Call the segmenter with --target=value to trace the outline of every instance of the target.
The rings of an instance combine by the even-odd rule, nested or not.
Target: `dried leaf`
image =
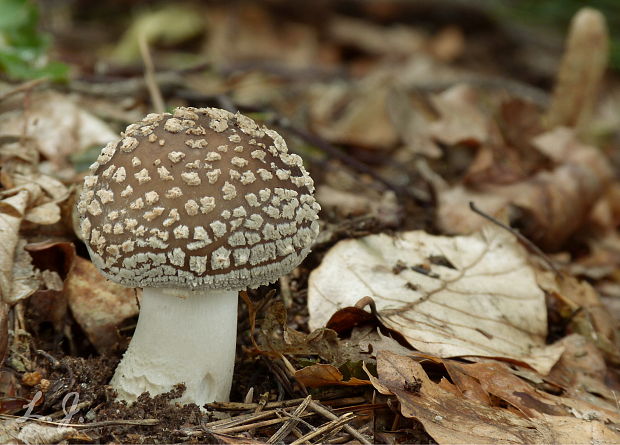
[[[260,324],[258,343],[262,350],[261,352],[294,355],[317,355],[336,366],[340,366],[348,362],[355,362],[370,358],[369,354],[362,352],[356,345],[349,342],[340,340],[336,332],[330,329],[322,328],[314,330],[309,335],[289,328],[287,324],[286,310],[282,301],[275,301],[268,309],[263,320]]]
[[[511,234],[493,227],[489,227],[470,237],[446,237],[432,236],[420,231],[398,233],[394,238],[384,234],[340,242],[327,253],[320,267],[310,275],[308,300],[311,329],[321,326],[340,308],[353,305],[362,296],[373,296],[382,324],[401,334],[418,350],[444,357],[473,355],[510,358],[526,363],[546,375],[562,353],[561,346],[546,346],[547,321],[544,294],[537,284],[534,271],[528,263],[526,254]]]
[[[67,427],[56,425],[49,425],[33,422],[25,422],[18,420],[9,419],[0,422],[0,442],[8,444],[27,444],[31,445],[57,443],[65,441],[69,439],[84,440],[88,441],[92,439],[72,427]]]
[[[343,381],[343,374],[334,366],[326,364],[316,364],[308,366],[296,371],[294,375],[295,379],[307,387],[315,388],[332,385],[355,386],[371,385],[371,382],[367,380],[362,380],[354,377],[346,381]]]
[[[54,91],[32,92],[28,110],[19,110],[0,114],[0,134],[21,137],[28,137],[36,141],[38,149],[47,158],[59,166],[66,163],[68,155],[78,152],[92,145],[102,145],[117,138],[115,133],[102,121],[83,109],[67,96]]]
[[[357,327],[352,330],[350,338],[348,341],[350,344],[357,345],[362,352],[367,354],[371,357],[375,357],[381,351],[388,351],[402,355],[407,355],[413,351],[403,346],[397,341],[391,337],[382,334],[379,328],[372,326],[370,326],[359,328]]]
[[[449,233],[469,233],[484,225],[484,220],[469,210],[469,202],[475,202],[478,208],[491,215],[496,215],[507,207],[514,209],[518,225],[526,236],[542,247],[551,250],[559,248],[586,220],[593,205],[603,193],[612,176],[608,161],[600,151],[593,147],[586,146],[576,140],[573,132],[565,128],[559,128],[535,139],[541,150],[556,153],[561,162],[551,171],[543,171],[524,181],[514,184],[503,186],[478,184],[475,190],[458,185],[448,190],[439,192],[439,223],[443,230]]]
[[[36,185],[16,190],[11,190],[13,194],[9,194],[10,191],[5,192],[5,197],[0,202],[0,221],[2,221],[3,229],[0,233],[0,250],[2,253],[0,256],[0,289],[2,300],[6,302],[10,302],[14,300],[13,291],[13,264],[18,242],[18,234],[21,222],[25,214],[30,202],[33,198],[33,194],[38,197]]]
[[[19,301],[24,299],[33,294],[36,290],[40,288],[40,279],[36,275],[32,262],[32,258],[29,253],[25,250],[26,240],[19,240],[15,249],[15,256],[13,261],[12,280],[12,284],[11,293],[4,301],[12,305]]]
[[[397,132],[405,144],[408,151],[412,153],[419,154],[432,158],[437,158],[441,156],[441,151],[438,145],[432,140],[432,136],[430,130],[431,117],[430,106],[419,100],[412,101],[406,90],[398,86],[394,86],[391,90],[388,96],[388,110],[389,116],[394,125]]]
[[[539,285],[551,295],[556,297],[569,306],[570,311],[580,310],[572,319],[572,325],[574,330],[593,342],[599,349],[605,353],[606,357],[616,363],[620,363],[620,343],[615,331],[617,326],[616,322],[603,303],[597,293],[590,284],[584,281],[580,281],[573,277],[567,276],[558,279],[552,273],[539,271],[538,278]]]
[[[118,345],[120,339],[118,328],[123,321],[138,314],[138,308],[134,289],[123,287],[104,278],[97,269],[90,261],[77,257],[65,284],[65,292],[67,296],[69,305],[75,319],[99,353],[112,352]]]
[[[440,119],[432,123],[430,127],[430,133],[436,140],[449,145],[463,144],[477,146],[485,142],[488,137],[487,118],[478,110],[476,93],[473,88],[467,85],[457,85],[432,98],[432,102],[440,115]]]
[[[618,410],[617,383],[615,385],[616,391],[609,386],[614,384],[609,377],[603,356],[594,344],[578,334],[572,334],[561,340],[565,347],[565,351],[556,365],[544,380],[564,389],[563,396],[577,400],[581,400],[608,410]]]
[[[334,143],[353,145],[373,149],[387,149],[393,147],[398,141],[399,137],[388,113],[388,99],[391,90],[388,81],[380,75],[372,78],[368,78],[361,82],[353,88],[345,89],[336,85],[322,86],[316,86],[313,91],[311,114],[313,129],[326,139]]]
[[[436,384],[428,376],[420,364],[411,358],[403,357],[383,351],[378,358],[378,378],[370,378],[376,389],[384,394],[393,393],[398,397],[402,414],[406,417],[415,418],[421,422],[429,435],[439,443],[487,443],[491,444],[550,443],[614,443],[620,440],[620,434],[607,426],[602,421],[594,420],[589,421],[569,416],[557,416],[531,411],[536,417],[527,419],[507,409],[488,406],[471,399],[460,396],[458,391],[445,389],[447,382]]]

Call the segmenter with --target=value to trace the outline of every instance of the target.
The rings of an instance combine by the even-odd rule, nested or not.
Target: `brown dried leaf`
[[[112,352],[118,345],[120,339],[118,328],[123,321],[138,314],[138,308],[134,289],[126,288],[103,278],[99,271],[90,261],[77,257],[73,267],[65,283],[65,292],[74,317],[89,339],[99,353]]]
[[[353,145],[371,149],[387,149],[393,147],[398,141],[399,137],[388,113],[388,99],[391,90],[390,83],[384,76],[375,76],[365,79],[352,88],[346,89],[340,85],[318,85],[312,89],[311,121],[313,129],[323,137],[333,143]]]
[[[418,97],[412,100],[406,90],[399,86],[394,86],[391,90],[388,96],[388,110],[389,116],[408,151],[415,154],[420,154],[432,158],[437,158],[441,156],[441,151],[439,147],[432,139],[430,130],[431,116],[430,106]]]
[[[539,271],[537,278],[539,285],[550,294],[569,306],[569,310],[573,311],[580,310],[572,319],[573,330],[590,340],[605,354],[607,358],[615,363],[620,363],[620,347],[619,340],[615,332],[617,325],[613,317],[602,302],[599,295],[590,284],[584,281],[580,281],[573,277],[563,275],[559,280],[553,273]]]
[[[488,227],[481,232],[468,237],[446,237],[432,236],[420,231],[403,232],[393,237],[383,234],[340,242],[327,253],[321,265],[310,274],[308,301],[311,329],[323,325],[338,309],[354,305],[362,296],[372,296],[382,324],[399,333],[416,349],[444,357],[469,355],[510,358],[526,363],[544,374],[548,372],[562,353],[561,345],[546,345],[547,322],[544,294],[537,284],[534,271],[529,264],[525,252],[512,235],[495,227]]]
[[[211,7],[206,15],[208,35],[206,53],[215,64],[225,67],[246,62],[253,62],[259,66],[260,61],[264,61],[274,65],[282,65],[292,67],[311,67],[315,68],[321,57],[318,38],[316,32],[309,25],[299,22],[278,20],[271,16],[261,6],[250,3],[241,8]]]
[[[565,397],[587,402],[593,405],[612,411],[618,409],[618,401],[617,397],[618,383],[609,378],[605,361],[601,353],[594,344],[578,334],[573,334],[561,340],[565,347],[565,351],[556,365],[544,380],[563,389]]]
[[[353,386],[360,386],[369,385],[372,383],[367,380],[362,380],[354,377],[347,381],[343,381],[343,374],[334,366],[326,364],[316,364],[308,366],[296,371],[294,375],[295,379],[307,387],[314,388],[332,385]]]
[[[532,443],[591,443],[597,441],[611,443],[620,441],[620,434],[606,426],[603,422],[596,420],[587,421],[569,416],[556,416],[534,411],[535,417],[527,419],[507,409],[489,406],[461,396],[457,392],[444,388],[450,383],[435,384],[428,376],[420,364],[411,358],[403,357],[383,351],[378,358],[378,378],[370,378],[377,390],[383,393],[389,392],[397,395],[403,416],[418,419],[430,435],[439,443],[496,443],[509,444]]]
[[[488,139],[488,128],[487,119],[480,111],[477,105],[477,98],[475,90],[467,85],[457,85],[432,98],[432,102],[440,115],[440,119],[430,124],[430,133],[436,140],[449,145],[462,144],[476,146],[483,144]]]
[[[518,225],[526,236],[542,247],[551,250],[559,248],[587,219],[592,206],[603,193],[612,176],[608,161],[600,151],[593,147],[584,145],[575,139],[573,131],[563,128],[558,128],[536,139],[536,144],[547,153],[554,153],[561,162],[551,171],[543,171],[527,180],[515,184],[503,186],[478,184],[476,191],[459,185],[439,193],[439,208],[438,213],[440,228],[449,233],[469,233],[484,225],[485,221],[469,209],[469,202],[473,202],[487,214],[496,215],[510,205],[515,212]]]

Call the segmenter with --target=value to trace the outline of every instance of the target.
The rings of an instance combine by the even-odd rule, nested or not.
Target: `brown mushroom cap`
[[[105,147],[86,178],[78,207],[83,235],[94,262],[107,278],[129,287],[161,287],[198,290],[213,289],[239,290],[272,282],[298,265],[305,257],[318,233],[318,213],[320,207],[313,197],[314,186],[298,155],[288,153],[285,142],[278,133],[258,125],[248,117],[213,108],[177,108],[173,114],[151,114],[126,129],[122,139]]]

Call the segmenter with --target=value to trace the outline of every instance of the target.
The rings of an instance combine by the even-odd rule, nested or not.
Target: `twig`
[[[469,204],[471,210],[477,214],[514,235],[527,249],[536,254],[554,271],[557,276],[561,275],[560,271],[556,267],[549,257],[535,244],[517,230],[505,224],[493,217],[480,210],[474,203],[470,201]]]
[[[28,92],[40,85],[48,82],[49,79],[44,77],[45,78],[40,78],[28,81],[8,90],[0,94],[0,102],[3,101],[12,96],[18,94],[22,92]]]
[[[331,431],[344,425],[350,421],[355,417],[352,413],[346,413],[339,418],[338,418],[327,423],[316,430],[308,433],[300,438],[290,443],[290,445],[299,445],[306,441],[314,438]]]
[[[224,419],[207,423],[202,425],[203,428],[208,429],[214,429],[222,427],[226,428],[235,426],[243,424],[249,422],[270,417],[276,413],[276,410],[270,410],[268,411],[263,411],[259,413],[254,413],[243,415],[238,416],[231,419]]]
[[[285,418],[276,418],[278,419],[265,420],[265,421],[243,425],[231,427],[221,428],[215,428],[208,432],[223,433],[231,433],[250,430],[251,429],[256,429],[277,424],[280,423],[285,422],[289,419]],[[305,413],[299,417],[306,417],[314,415],[313,413]]]
[[[219,411],[237,411],[254,410],[259,405],[256,403],[250,403],[228,402],[215,402],[206,404],[207,408],[213,409]],[[276,402],[269,402],[265,405],[265,409],[270,409],[288,407],[295,406],[302,402],[303,402],[304,398],[300,398],[296,399],[288,400]]]
[[[163,99],[155,74],[154,66],[145,36],[141,33],[138,38],[141,55],[143,60],[145,69],[144,74],[145,81],[150,95],[154,110],[158,113],[162,113],[165,111],[165,107]]]
[[[315,401],[310,401],[309,406],[312,410],[326,418],[332,420],[338,419],[339,418],[326,407]],[[351,435],[363,444],[366,445],[371,445],[371,442],[367,439],[359,432],[349,425],[344,426],[345,431]]]
[[[288,436],[288,435],[297,425],[301,421],[300,417],[304,412],[313,398],[309,395],[304,400],[293,412],[290,417],[267,441],[268,444],[273,444],[278,442]]]

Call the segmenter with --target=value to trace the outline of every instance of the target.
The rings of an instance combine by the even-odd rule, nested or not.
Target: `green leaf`
[[[35,1],[27,0],[0,0],[0,72],[4,72],[7,76],[13,79],[30,79],[46,77],[54,81],[66,80],[68,72],[68,66],[59,62],[46,62],[46,51],[49,45],[49,40],[47,36],[38,31],[39,12]]]

